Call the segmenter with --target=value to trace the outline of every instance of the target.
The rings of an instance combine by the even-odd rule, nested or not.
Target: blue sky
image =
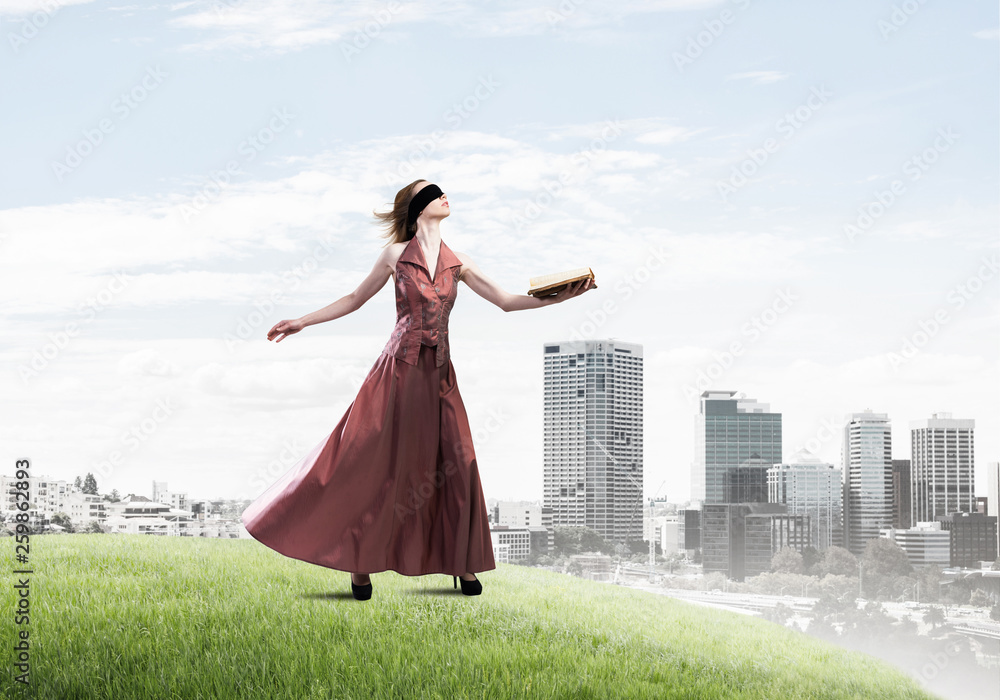
[[[47,12],[28,0],[0,0],[3,112],[0,229],[4,375],[3,460],[31,456],[37,473],[66,478],[95,470],[101,489],[149,494],[153,478],[194,496],[254,496],[330,433],[385,343],[395,318],[391,284],[358,312],[274,345],[263,338],[273,323],[318,309],[352,290],[369,272],[382,243],[369,215],[417,177],[440,183],[453,205],[442,238],[511,292],[524,293],[530,276],[582,266],[593,267],[600,288],[562,305],[504,315],[463,285],[451,318],[453,361],[472,424],[487,498],[541,498],[542,344],[576,335],[643,343],[645,355],[645,494],[681,499],[688,493],[699,376],[767,403],[784,415],[786,459],[806,443],[823,459],[839,464],[840,441],[826,427],[866,408],[890,414],[896,458],[909,458],[909,423],[941,410],[977,421],[976,464],[1000,460],[998,252],[998,9],[994,3],[777,2],[350,3],[241,1],[135,5],[77,1]]]

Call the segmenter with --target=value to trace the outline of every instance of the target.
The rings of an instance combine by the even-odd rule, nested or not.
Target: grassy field
[[[656,595],[508,564],[481,575],[483,595],[465,598],[444,574],[408,578],[392,572],[373,574],[374,596],[369,602],[352,599],[348,574],[286,558],[254,541],[115,535],[34,536],[32,540],[31,630],[31,694],[14,681],[12,643],[14,595],[12,584],[4,587],[3,675],[0,696],[90,700],[234,698],[572,698],[932,698],[902,673],[870,657],[847,652],[763,620],[697,607]]]

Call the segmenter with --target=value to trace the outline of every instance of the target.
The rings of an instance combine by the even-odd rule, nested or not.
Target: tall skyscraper
[[[844,519],[846,547],[857,556],[863,554],[868,539],[879,538],[881,529],[892,528],[892,482],[891,427],[887,414],[866,411],[849,415],[845,426],[842,456],[844,476]]]
[[[931,418],[911,422],[911,519],[913,523],[932,521],[956,512],[975,513],[974,472],[974,419],[953,419],[950,413],[934,413]]]
[[[782,461],[781,413],[771,413],[768,405],[736,395],[735,391],[709,391],[701,393],[700,413],[696,416],[695,443],[695,456],[692,478],[692,500],[712,503],[767,502],[766,469]]]
[[[543,478],[544,495],[543,509],[550,508],[552,526],[586,526],[594,529],[611,542],[620,543],[624,538],[641,539],[643,530],[643,358],[641,345],[608,339],[544,343]]]
[[[842,547],[842,501],[843,497],[842,482],[842,471],[831,464],[820,461],[807,450],[800,450],[789,464],[775,464],[768,472],[769,502],[787,505],[789,514],[809,516],[810,538],[813,547],[821,551],[834,545]]]
[[[998,517],[998,523],[1000,523],[1000,462],[990,462],[987,466],[987,482],[988,486],[987,497],[987,515]],[[1000,557],[1000,542],[998,542],[998,549],[997,556]]]
[[[911,477],[910,460],[892,459],[893,525],[897,529],[907,529],[911,527]]]

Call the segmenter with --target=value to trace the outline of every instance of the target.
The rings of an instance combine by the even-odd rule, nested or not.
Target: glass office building
[[[819,460],[806,450],[801,450],[790,463],[773,465],[768,471],[769,501],[786,505],[789,513],[809,516],[810,538],[813,548],[823,550],[835,545],[842,546],[843,499],[842,470]]]
[[[701,396],[699,413],[696,417],[696,439],[692,483],[692,499],[707,503],[767,502],[766,470],[782,460],[781,414],[770,412],[768,405],[740,396],[734,391],[704,391]]]

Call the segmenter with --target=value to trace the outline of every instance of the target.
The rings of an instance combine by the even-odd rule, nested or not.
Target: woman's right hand
[[[267,336],[268,340],[273,340],[278,335],[276,342],[279,342],[286,337],[302,330],[305,326],[299,318],[294,320],[283,320],[279,322],[268,332]]]
[[[562,288],[555,294],[548,297],[552,303],[559,303],[579,295],[587,291],[592,288],[591,284],[592,280],[588,278],[584,278],[574,283],[567,285]]]

